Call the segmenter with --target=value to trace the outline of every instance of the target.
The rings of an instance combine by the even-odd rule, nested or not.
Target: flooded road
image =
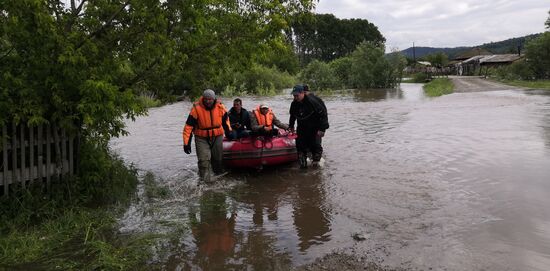
[[[130,135],[112,141],[112,149],[143,172],[150,171],[155,175],[157,184],[171,191],[168,197],[140,201],[132,205],[121,221],[121,233],[160,233],[169,236],[155,246],[156,256],[150,261],[167,270],[285,270],[308,263],[333,252],[349,254],[362,261],[376,263],[390,268],[448,270],[547,270],[550,265],[550,116],[550,92],[512,90],[453,94],[437,98],[425,98],[419,84],[402,84],[400,90],[352,91],[323,97],[329,112],[330,127],[323,141],[325,165],[319,169],[300,170],[297,165],[254,171],[233,172],[206,186],[198,183],[195,148],[190,156],[182,151],[181,130],[191,105],[188,101],[150,110],[149,115],[127,124]],[[261,102],[268,102],[280,120],[287,121],[291,95],[282,95],[268,98],[243,98],[243,108],[251,109]],[[222,99],[230,107],[233,96]]]

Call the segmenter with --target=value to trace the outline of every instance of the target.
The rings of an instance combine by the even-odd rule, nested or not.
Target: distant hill
[[[488,43],[477,46],[465,47],[443,48],[425,47],[415,47],[415,54],[417,59],[418,59],[426,55],[441,52],[446,53],[450,60],[454,58],[458,55],[474,48],[484,49],[494,54],[517,53],[518,47],[519,46],[523,47],[526,41],[535,38],[541,34],[532,34],[526,36],[508,39],[503,41],[495,42]],[[401,51],[406,57],[413,58],[413,48],[411,47]]]

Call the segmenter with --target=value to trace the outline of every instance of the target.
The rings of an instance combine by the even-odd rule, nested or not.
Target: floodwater
[[[322,168],[301,170],[295,165],[256,171],[232,172],[211,185],[203,185],[198,182],[195,154],[187,155],[182,150],[181,130],[191,105],[188,101],[150,110],[149,115],[127,124],[130,135],[112,141],[112,148],[140,170],[154,172],[158,185],[170,188],[171,195],[164,199],[141,200],[132,206],[121,220],[121,234],[160,233],[169,236],[155,245],[156,254],[150,262],[168,270],[283,270],[309,263],[334,251],[349,254],[363,261],[372,262],[391,268],[434,270],[549,270],[550,261],[550,92],[514,90],[453,94],[436,98],[424,97],[420,84],[403,84],[400,90],[350,91],[323,97],[329,112],[330,127],[323,141],[325,163]],[[288,121],[290,94],[267,98],[244,98],[243,106],[249,109],[266,100],[281,120]],[[233,97],[223,99],[230,107]]]

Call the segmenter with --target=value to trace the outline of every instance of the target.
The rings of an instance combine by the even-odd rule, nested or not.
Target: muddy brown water
[[[418,84],[403,84],[399,90],[352,91],[323,96],[329,112],[330,127],[323,141],[325,163],[322,168],[301,170],[295,164],[257,171],[233,171],[210,186],[198,183],[195,149],[191,156],[182,152],[181,129],[192,104],[182,102],[150,110],[149,115],[128,123],[129,136],[112,140],[112,148],[140,170],[153,172],[159,185],[170,188],[170,197],[163,199],[142,200],[131,206],[120,222],[120,233],[160,233],[169,235],[154,246],[155,255],[149,262],[168,270],[285,270],[313,262],[330,253],[344,253],[362,261],[388,267],[415,270],[549,270],[550,259],[550,92],[513,90],[453,94],[437,98],[425,98]],[[290,94],[266,98],[243,98],[243,106],[248,109],[267,101],[281,120],[288,121]],[[233,97],[222,99],[230,106]]]

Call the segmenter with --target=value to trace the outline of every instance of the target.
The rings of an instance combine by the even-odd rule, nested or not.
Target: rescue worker
[[[236,98],[233,102],[233,107],[229,110],[228,115],[230,122],[232,130],[227,137],[232,140],[250,136],[249,135],[249,132],[251,125],[249,112],[246,109],[242,108],[242,99]]]
[[[202,181],[210,182],[210,165],[215,175],[223,173],[222,157],[223,155],[223,138],[224,132],[228,134],[231,130],[225,106],[221,102],[217,100],[214,91],[210,89],[206,89],[203,93],[202,97],[194,103],[192,107],[183,130],[183,146],[185,153],[191,154],[191,146],[192,134],[195,134],[195,143],[198,161],[199,175]]]
[[[325,110],[325,111],[327,110],[325,105],[323,101],[321,99],[314,95],[314,93],[310,91],[309,86],[308,84],[304,84],[303,87],[305,95],[312,96],[316,97],[318,99]]]
[[[307,155],[310,150],[312,154],[313,165],[317,165],[321,158],[323,150],[322,145],[322,138],[329,127],[327,111],[323,101],[319,98],[311,94],[306,96],[303,85],[296,85],[293,89],[292,94],[294,99],[290,107],[289,114],[290,112],[289,126],[291,131],[294,131],[294,125],[297,119],[297,135],[296,144],[301,168],[307,168]]]
[[[267,104],[263,103],[256,108],[251,115],[251,124],[252,130],[255,134],[263,136],[278,136],[278,129],[274,128],[274,126],[286,130],[290,129],[288,125],[279,121],[274,114]]]

